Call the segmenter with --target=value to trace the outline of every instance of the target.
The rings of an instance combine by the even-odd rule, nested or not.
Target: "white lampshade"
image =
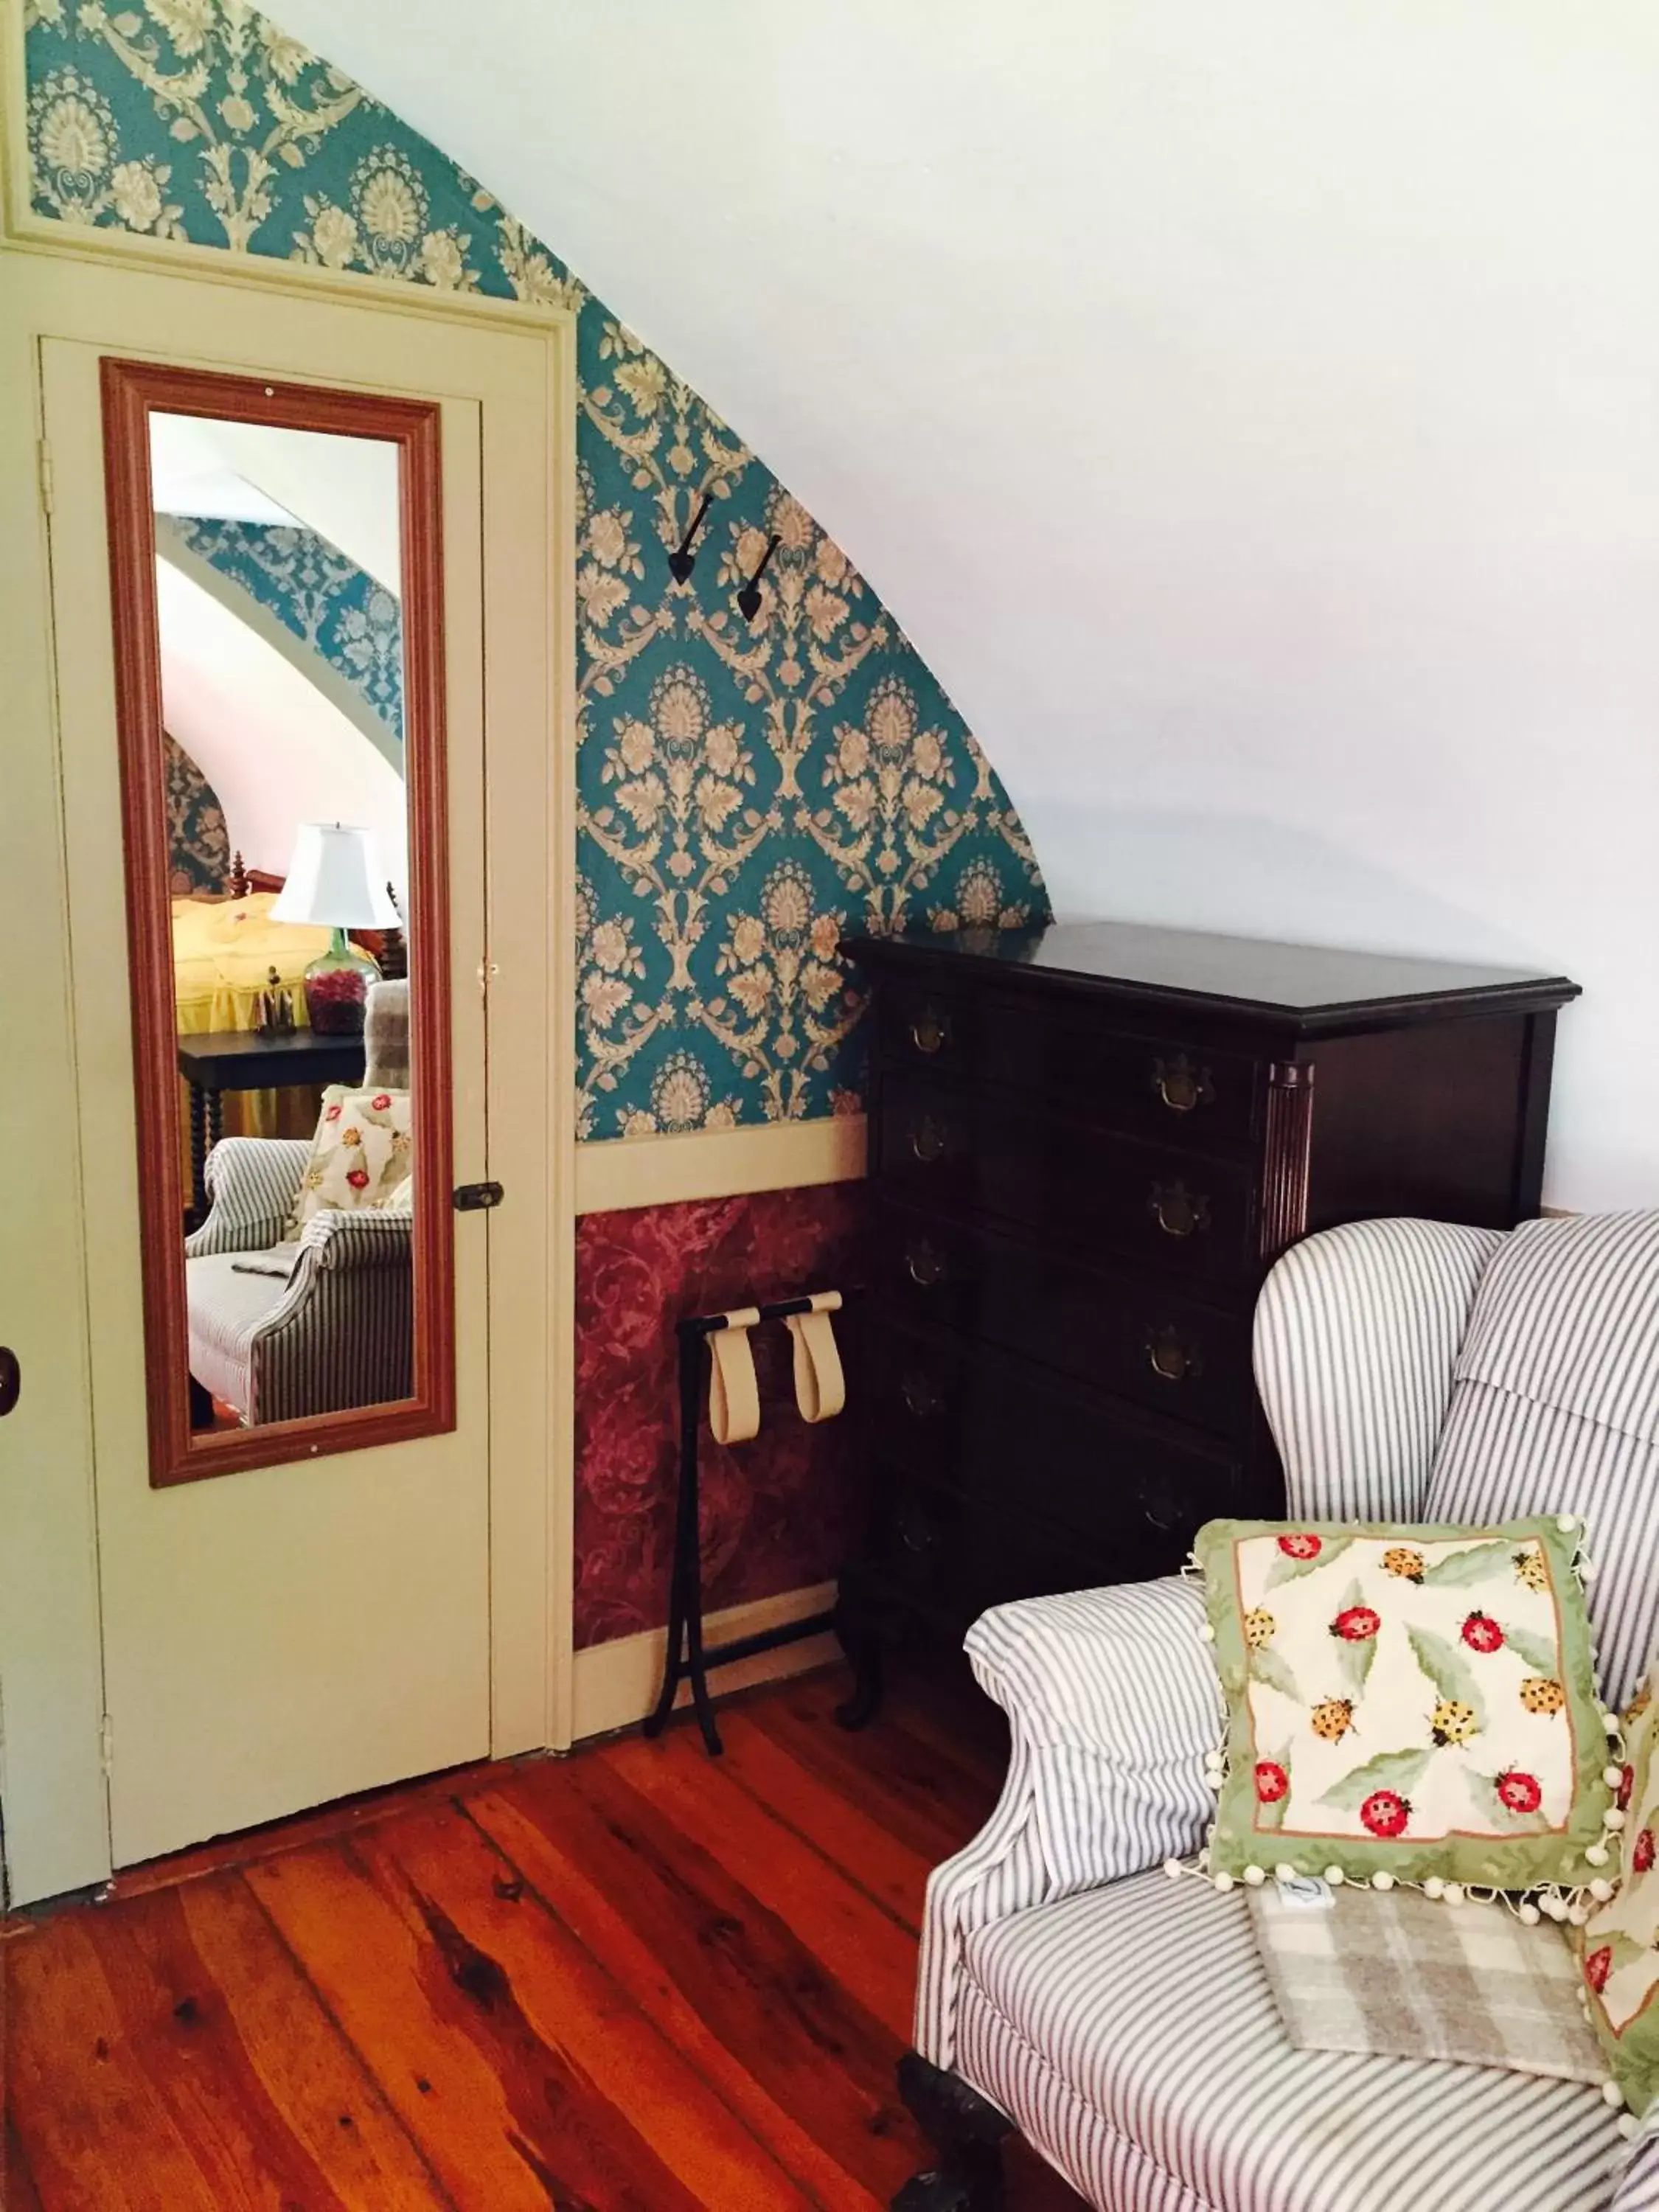
[[[365,828],[308,823],[301,826],[284,885],[270,913],[272,920],[340,927],[392,928],[400,927],[400,917],[388,894],[374,836]]]

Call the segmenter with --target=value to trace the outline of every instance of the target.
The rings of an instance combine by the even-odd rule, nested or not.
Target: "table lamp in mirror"
[[[366,829],[338,824],[301,824],[285,884],[270,915],[275,921],[328,927],[332,933],[329,948],[306,968],[303,981],[308,1019],[313,1031],[320,1035],[355,1035],[363,1030],[368,987],[380,979],[380,966],[362,947],[349,941],[349,929],[396,929],[400,918],[386,889],[374,834]]]

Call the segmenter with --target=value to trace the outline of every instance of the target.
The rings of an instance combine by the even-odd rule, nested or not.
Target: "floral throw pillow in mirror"
[[[311,1151],[286,1231],[287,1240],[296,1239],[312,1217],[320,1212],[384,1207],[411,1174],[411,1097],[404,1090],[355,1090],[338,1085],[327,1087]]]

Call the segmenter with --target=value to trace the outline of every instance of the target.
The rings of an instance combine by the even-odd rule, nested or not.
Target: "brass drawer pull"
[[[1166,1534],[1180,1528],[1187,1518],[1189,1510],[1180,1497],[1161,1486],[1152,1486],[1142,1492],[1140,1501],[1143,1517],[1153,1528]]]
[[[1182,1182],[1153,1184],[1147,1204],[1161,1231],[1175,1238],[1184,1239],[1209,1228],[1211,1220],[1210,1200],[1201,1194],[1189,1193]]]
[[[1151,1086],[1171,1111],[1184,1114],[1200,1105],[1213,1104],[1216,1094],[1209,1068],[1196,1067],[1183,1052],[1167,1060],[1157,1057],[1152,1062]]]
[[[909,1134],[910,1149],[916,1160],[925,1164],[935,1164],[943,1158],[947,1149],[948,1139],[946,1127],[930,1115],[925,1115],[911,1125]]]
[[[904,1547],[912,1553],[921,1555],[933,1549],[938,1541],[939,1531],[925,1510],[913,1499],[902,1506],[896,1517],[898,1535]]]
[[[1175,1384],[1200,1376],[1203,1370],[1202,1357],[1198,1346],[1184,1343],[1172,1325],[1148,1331],[1145,1345],[1152,1372],[1161,1379]]]
[[[951,1017],[931,1005],[922,1008],[909,1025],[909,1037],[916,1051],[927,1056],[933,1056],[949,1048],[952,1041]]]
[[[921,1288],[932,1288],[945,1279],[948,1271],[945,1257],[929,1239],[923,1237],[907,1248],[905,1255],[906,1270],[912,1282]]]
[[[900,1393],[907,1409],[913,1417],[920,1419],[932,1417],[942,1409],[943,1397],[930,1376],[918,1370],[910,1370],[901,1378]]]

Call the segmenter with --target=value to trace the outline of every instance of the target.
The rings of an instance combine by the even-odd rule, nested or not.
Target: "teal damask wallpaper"
[[[343,678],[402,743],[402,617],[398,599],[317,532],[289,526],[175,515],[169,518],[185,544],[215,569],[257,601]]]
[[[188,896],[198,892],[222,891],[232,860],[228,830],[217,795],[197,764],[169,733],[163,732],[163,753],[169,851],[169,892],[173,896]]]
[[[565,304],[579,313],[580,1080],[583,1134],[596,1138],[851,1112],[861,1104],[860,988],[834,951],[842,925],[1021,925],[1047,911],[1041,878],[1024,831],[983,755],[923,663],[845,555],[716,415],[482,187],[352,82],[240,0],[146,0],[130,7],[30,0],[27,97],[36,207],[51,216],[376,273],[398,281]],[[666,564],[705,492],[713,496],[693,577],[678,585]],[[752,624],[736,604],[773,533],[780,539]]]

